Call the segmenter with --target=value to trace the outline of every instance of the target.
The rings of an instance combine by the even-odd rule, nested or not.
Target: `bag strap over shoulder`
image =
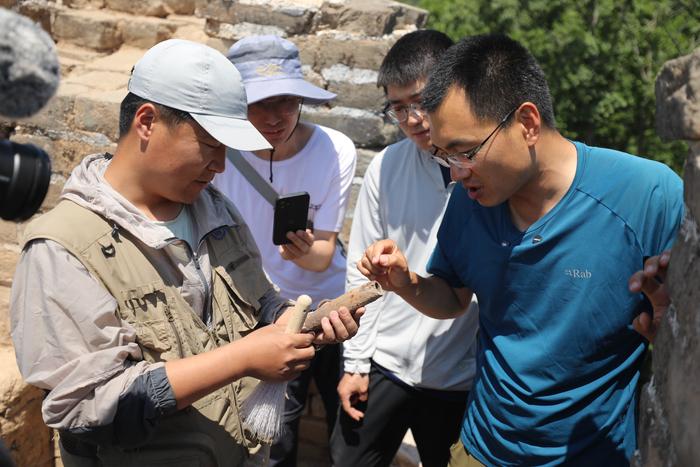
[[[275,203],[279,196],[275,189],[266,181],[259,174],[242,155],[238,150],[227,147],[226,150],[226,156],[231,163],[237,168],[246,179],[259,193],[264,199],[274,207]]]

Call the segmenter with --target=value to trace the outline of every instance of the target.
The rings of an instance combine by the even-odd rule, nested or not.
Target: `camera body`
[[[17,221],[26,220],[38,210],[46,195],[50,181],[51,173],[51,163],[48,154],[38,147],[28,144],[20,144],[7,140],[0,140],[0,217],[5,220]]]

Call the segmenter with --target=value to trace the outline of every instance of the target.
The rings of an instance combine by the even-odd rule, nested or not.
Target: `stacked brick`
[[[690,148],[684,169],[686,215],[672,252],[672,261],[667,279],[673,302],[662,323],[653,347],[653,379],[641,391],[639,439],[640,449],[636,456],[634,465],[652,467],[681,466],[697,465],[700,458],[700,423],[700,372],[697,365],[700,360],[700,289],[697,282],[700,276],[700,153],[700,48],[692,54],[667,62],[656,79],[657,130],[661,137],[668,140],[687,140]]]
[[[384,55],[399,36],[425,24],[428,12],[389,0],[154,0],[139,2],[124,0],[0,0],[0,6],[18,11],[39,23],[56,41],[61,67],[61,84],[56,95],[40,113],[20,122],[10,122],[0,117],[0,127],[15,126],[14,141],[39,145],[52,156],[53,172],[49,193],[40,211],[44,212],[55,205],[64,183],[73,167],[87,154],[115,150],[117,141],[119,103],[126,94],[126,86],[132,66],[151,45],[170,38],[182,38],[205,43],[223,52],[236,40],[251,34],[275,34],[292,40],[300,48],[305,76],[312,82],[339,95],[336,101],[324,107],[305,107],[303,118],[344,132],[354,140],[359,152],[358,166],[345,227],[340,237],[346,240],[362,175],[372,157],[383,147],[398,137],[397,129],[382,119],[383,91],[376,87],[377,70]],[[50,432],[41,422],[39,410],[42,392],[23,383],[16,367],[9,334],[9,317],[7,303],[24,224],[0,221],[0,436],[10,449],[18,465],[47,466],[55,465]],[[302,422],[302,465],[323,465],[326,458],[324,415],[318,396],[312,396],[312,402]]]

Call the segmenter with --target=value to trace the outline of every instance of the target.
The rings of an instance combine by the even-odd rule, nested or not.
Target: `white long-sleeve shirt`
[[[357,287],[367,280],[357,269],[356,263],[370,244],[378,240],[388,238],[394,240],[406,256],[410,269],[418,274],[427,275],[426,267],[436,243],[436,236],[453,184],[445,186],[438,164],[410,140],[405,139],[388,147],[374,158],[367,169],[355,209],[349,244],[346,289]],[[478,306],[473,300],[468,311],[457,319],[439,320],[427,317],[408,304],[396,294],[390,293],[367,307],[357,334],[343,345],[344,371],[350,373],[369,373],[370,358],[410,386],[444,390],[470,390],[475,371],[476,337],[478,322]]]

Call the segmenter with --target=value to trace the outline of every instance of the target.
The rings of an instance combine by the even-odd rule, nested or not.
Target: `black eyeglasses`
[[[432,151],[432,155],[436,162],[443,166],[448,168],[452,166],[459,168],[468,168],[474,165],[474,159],[477,154],[497,131],[504,126],[509,119],[520,106],[517,106],[510,111],[498,124],[494,130],[478,145],[471,149],[463,152],[447,153],[441,149],[434,146]]]

